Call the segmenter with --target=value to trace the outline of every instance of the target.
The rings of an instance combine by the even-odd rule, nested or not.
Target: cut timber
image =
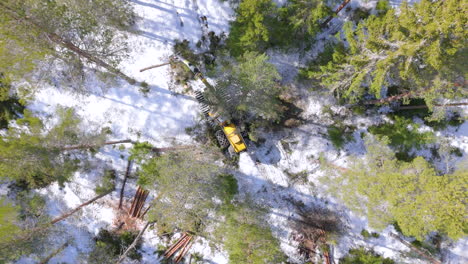
[[[414,251],[422,257],[428,260],[433,264],[441,264],[441,262],[433,257],[429,253],[425,252],[406,241],[396,234],[392,233],[390,233],[391,236],[399,241]]]
[[[127,179],[130,173],[132,162],[133,161],[129,160],[128,161],[127,167],[123,182],[120,194],[119,207],[119,209],[122,209],[122,207],[124,191]]]
[[[351,0],[344,0],[340,6],[336,9],[334,13],[335,13],[335,15],[339,13]],[[321,25],[321,27],[324,27],[332,20],[334,16],[332,15],[328,17]]]
[[[190,235],[185,234],[185,236],[181,239],[178,240],[173,247],[170,248],[170,250],[167,250],[164,255],[165,258],[169,258],[175,254],[178,250],[186,246],[189,241],[191,240],[192,236]]]
[[[149,194],[149,191],[145,190],[143,193],[141,200],[140,198],[140,203],[138,207],[136,208],[135,212],[134,217],[140,217],[141,213],[141,211],[147,198]]]
[[[139,186],[138,188],[135,195],[130,208],[128,213],[130,214],[128,215],[131,215],[134,209],[136,203],[141,191],[141,189]]]
[[[164,257],[168,258],[172,257],[172,255],[176,253],[180,248],[186,244],[186,242],[191,238],[189,237],[191,236],[187,235],[174,246],[169,252],[165,253]]]
[[[187,236],[187,233],[184,232],[180,238],[172,245],[165,251],[164,256],[174,249],[174,247],[176,247],[182,240],[183,239]]]
[[[193,241],[193,237],[191,236],[188,241],[184,246],[176,258],[175,261],[176,264],[180,262],[182,259],[187,253],[192,245]]]
[[[135,195],[131,206],[129,211],[129,215],[130,215],[133,217],[138,217],[140,214],[142,208],[149,194],[149,191],[145,190],[139,186]]]
[[[171,62],[166,62],[168,63],[159,64],[147,67],[140,70],[140,72],[141,72],[155,68],[160,67],[171,64]]]

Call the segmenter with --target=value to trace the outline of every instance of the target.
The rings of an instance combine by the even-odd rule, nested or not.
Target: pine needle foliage
[[[125,58],[128,51],[125,32],[134,24],[135,16],[128,0],[97,0],[91,1],[69,0],[50,0],[46,1],[32,0],[19,1],[11,0],[5,0],[0,7],[0,53],[0,71],[13,80],[29,76],[31,71],[39,71],[41,75],[48,74],[49,67],[47,64],[57,59],[66,62],[64,69],[68,78],[76,82],[83,82],[85,67],[91,66],[84,57],[52,40],[54,35],[59,36],[63,44],[69,43],[89,54],[105,61],[113,67],[117,67],[121,60]]]
[[[220,186],[225,183],[223,177],[219,176],[221,172],[220,168],[214,164],[207,152],[199,152],[195,150],[188,150],[172,152],[159,156],[152,153],[142,146],[135,148],[132,156],[136,162],[141,166],[138,183],[145,189],[156,192],[156,198],[152,203],[148,216],[150,221],[155,221],[158,227],[158,232],[163,233],[172,232],[176,230],[190,231],[198,233],[204,232],[204,228],[213,220],[209,217],[210,212],[214,212],[221,204],[216,200],[223,200],[224,194],[224,190]]]
[[[279,246],[279,241],[273,235],[269,227],[263,224],[261,212],[263,210],[254,209],[250,206],[246,204],[239,204],[237,205],[231,205],[225,208],[226,216],[225,222],[218,228],[217,233],[223,237],[224,246],[228,253],[230,263],[251,264],[263,264],[284,263],[285,257]]]
[[[236,19],[231,25],[229,37],[227,41],[227,45],[232,55],[238,57],[247,51],[263,51],[268,45],[268,41],[270,40],[269,25],[274,18],[276,11],[276,6],[272,0],[244,0],[239,5],[236,11],[237,14]]]
[[[24,184],[30,188],[37,188],[46,186],[53,182],[57,181],[62,185],[79,167],[80,161],[79,157],[73,154],[78,154],[85,150],[76,150],[69,152],[62,150],[65,146],[91,143],[98,144],[105,141],[107,134],[100,131],[84,131],[82,126],[82,121],[71,108],[59,108],[57,111],[57,122],[51,127],[46,126],[42,120],[36,117],[29,111],[25,111],[23,118],[16,120],[16,126],[10,126],[3,136],[0,140],[0,178],[6,178],[11,180],[15,180],[20,184]]]
[[[322,0],[310,0],[306,1],[300,0],[288,0],[284,7],[280,8],[280,14],[287,22],[292,39],[298,40],[297,43],[310,43],[318,32],[321,30],[321,21],[333,14],[333,10]]]
[[[310,78],[318,79],[322,87],[327,87],[339,97],[354,102],[362,100],[364,95],[371,94],[376,98],[380,98],[386,95],[386,86],[398,86],[398,93],[411,92],[412,97],[424,98],[431,110],[436,99],[443,98],[452,98],[463,95],[464,78],[466,78],[467,44],[468,34],[466,29],[468,6],[462,1],[455,0],[435,1],[423,0],[413,5],[403,2],[399,13],[394,9],[390,9],[383,4],[377,15],[373,15],[356,25],[347,21],[343,27],[343,36],[337,36],[336,49],[331,59],[327,62],[311,68],[308,74]]]
[[[398,116],[393,116],[393,123],[385,123],[381,125],[373,126],[369,127],[369,132],[375,135],[381,137],[386,136],[390,139],[389,144],[394,147],[399,151],[408,152],[414,147],[417,149],[421,149],[421,146],[435,142],[435,137],[433,133],[428,131],[426,132],[419,132],[418,130],[420,126],[414,122],[410,119]]]
[[[360,248],[351,249],[346,256],[340,259],[340,263],[347,264],[393,264],[395,263],[392,259],[383,257],[371,250],[366,250],[366,249],[362,247]]]
[[[390,141],[385,137],[380,140],[370,137],[366,137],[366,144],[368,152],[364,160],[353,160],[349,168],[340,174],[331,168],[328,172],[333,176],[325,177],[337,184],[330,190],[343,201],[349,207],[367,216],[371,225],[376,228],[383,229],[386,225],[397,222],[402,231],[406,235],[415,237],[420,240],[431,232],[436,231],[453,239],[457,239],[466,235],[468,224],[465,214],[466,209],[468,173],[461,169],[450,174],[441,175],[425,160],[421,157],[416,157],[412,162],[403,162],[396,159],[393,151],[387,145]]]
[[[253,116],[271,121],[276,121],[280,119],[282,111],[281,103],[278,98],[281,92],[282,88],[279,82],[281,77],[273,64],[268,63],[268,56],[265,54],[258,54],[254,52],[246,52],[240,59],[239,63],[235,63],[225,71],[225,78],[221,78],[215,87],[209,87],[205,93],[205,97],[210,105],[216,106],[223,115],[231,118],[242,119],[249,118]]]

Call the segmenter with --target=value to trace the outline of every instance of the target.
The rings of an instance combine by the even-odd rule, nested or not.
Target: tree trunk
[[[126,257],[127,255],[130,251],[132,249],[135,247],[138,241],[141,237],[150,224],[152,224],[152,222],[148,222],[144,227],[139,233],[135,239],[132,243],[119,258],[119,260],[115,263],[117,264],[121,263]]]
[[[105,193],[95,197],[92,199],[80,205],[71,211],[67,213],[60,216],[61,217],[56,218],[49,223],[51,225],[52,225],[56,223],[65,219],[78,211],[82,208],[105,196],[112,192],[112,190]]]
[[[401,238],[396,234],[392,233],[390,233],[391,236],[407,246],[414,251],[434,264],[441,264],[441,262],[433,257],[427,253],[421,250],[410,243],[406,241]]]
[[[344,0],[340,6],[335,10],[335,14],[337,14],[352,0]],[[321,27],[325,27],[333,18],[334,16],[332,15],[328,17],[321,25]]]
[[[150,149],[154,152],[162,152],[173,151],[187,149],[191,148],[195,148],[197,147],[193,145],[190,145],[186,146],[171,147],[161,148],[155,148],[157,147]]]
[[[24,22],[39,29],[40,31],[44,32],[49,39],[53,42],[85,58],[99,66],[100,66],[122,78],[131,84],[135,84],[136,80],[126,75],[116,68],[108,64],[102,60],[92,55],[76,46],[72,43],[64,39],[60,36],[54,33],[49,32],[35,21],[28,17],[24,17],[20,16],[17,12],[6,5],[0,2],[0,6],[4,8],[11,17],[20,22]]]
[[[166,62],[168,63],[159,64],[147,67],[140,70],[140,72],[141,72],[155,68],[171,64],[171,62]]]
[[[420,109],[424,109],[429,107],[426,105],[418,105],[416,106],[400,106],[399,109],[402,110]],[[468,105],[468,103],[452,103],[450,104],[436,104],[433,106],[438,107],[443,107],[460,106],[464,106]]]
[[[61,252],[62,251],[68,246],[69,242],[68,241],[66,242],[60,247],[58,249],[54,251],[50,254],[44,259],[38,264],[47,264],[50,260],[51,259]]]
[[[105,145],[112,145],[124,143],[134,143],[132,140],[128,139],[125,140],[113,141],[111,141],[105,142],[101,144],[93,144],[95,145],[85,144],[81,145],[67,146],[60,149],[64,151],[67,150],[86,149],[104,146]]]
[[[129,160],[128,161],[127,167],[123,182],[122,187],[120,192],[119,209],[122,209],[122,206],[124,191],[127,179],[130,173],[132,162],[133,161]]]
[[[403,98],[409,97],[415,95],[410,91],[398,95],[392,96],[386,98],[374,100],[373,100],[365,102],[363,103],[367,105],[374,104],[378,104],[389,103],[394,101],[399,100]]]

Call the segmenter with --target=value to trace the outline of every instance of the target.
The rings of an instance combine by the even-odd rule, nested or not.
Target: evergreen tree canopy
[[[82,122],[72,109],[60,108],[56,111],[58,120],[55,125],[49,128],[38,118],[34,116],[27,110],[23,118],[16,120],[16,126],[10,126],[0,140],[0,177],[11,179],[24,183],[33,188],[42,187],[56,181],[62,184],[78,169],[79,159],[72,154],[80,151],[67,152],[62,149],[66,146],[79,144],[100,143],[105,142],[106,134],[103,132],[85,132],[82,127]]]
[[[125,40],[125,35],[122,30],[127,30],[134,22],[134,15],[128,0],[97,0],[91,1],[69,0],[50,0],[46,1],[30,0],[21,1],[7,0],[0,3],[0,56],[2,63],[0,63],[0,69],[9,79],[22,78],[27,73],[39,66],[38,62],[46,58],[59,58],[67,62],[68,74],[73,77],[77,76],[82,78],[84,69],[84,57],[66,46],[70,44],[95,57],[103,59],[115,68],[126,54],[127,46]],[[40,67],[48,67],[42,63]]]
[[[442,233],[453,239],[457,239],[465,236],[468,225],[466,217],[466,209],[468,172],[460,170],[451,174],[439,175],[431,165],[421,157],[417,157],[411,162],[402,162],[397,160],[393,152],[387,146],[389,138],[384,138],[380,141],[373,138],[366,138],[368,153],[365,160],[354,160],[350,168],[332,180],[337,184],[331,191],[346,203],[351,208],[367,215],[371,225],[377,228],[382,228],[393,222],[397,222],[404,234],[421,239],[430,232],[437,231]]]
[[[319,79],[321,85],[327,87],[341,97],[353,102],[360,100],[362,96],[368,93],[380,98],[387,94],[387,87],[392,86],[397,87],[396,93],[410,92],[412,97],[424,98],[430,108],[436,98],[451,98],[462,95],[468,60],[467,45],[468,34],[465,26],[468,21],[466,15],[468,6],[462,1],[455,0],[437,1],[422,0],[412,6],[403,1],[398,14],[395,9],[384,10],[377,15],[373,15],[360,23],[355,27],[351,21],[344,24],[344,39],[338,38],[338,43],[332,57],[327,62],[314,66],[309,73],[309,77]]]
[[[16,221],[19,214],[19,208],[16,207],[5,201],[5,199],[0,199],[0,235],[2,239],[1,243],[7,243],[11,240],[15,238],[16,235],[20,233],[21,230],[19,226],[15,224]]]
[[[342,258],[340,258],[339,263],[346,264],[393,264],[395,263],[392,259],[383,257],[371,250],[371,251],[366,250],[365,248],[361,247],[362,248],[351,249],[348,254],[348,255]]]
[[[8,128],[8,123],[12,120],[18,118],[22,114],[24,110],[24,106],[22,103],[12,91],[11,86],[7,79],[0,72],[0,129]]]
[[[262,51],[265,49],[270,38],[269,25],[275,18],[277,10],[275,5],[272,0],[242,0],[236,11],[237,13],[236,20],[232,23],[229,36],[227,43],[228,46],[232,55],[236,57],[240,56],[247,51]]]
[[[220,168],[214,164],[206,152],[198,152],[195,150],[188,150],[173,152],[159,156],[153,154],[147,144],[137,144],[133,150],[132,158],[141,166],[138,183],[145,189],[156,192],[156,198],[152,203],[151,208],[148,214],[150,221],[156,221],[159,233],[172,232],[177,229],[186,231],[203,232],[205,226],[210,222],[209,213],[217,207],[216,199],[222,200],[224,192],[220,187],[223,183],[223,179],[220,175]]]
[[[235,206],[231,205],[225,209],[226,213],[226,221],[221,224],[217,230],[218,235],[223,238],[224,245],[229,255],[229,263],[244,263],[267,264],[284,263],[285,257],[279,246],[279,241],[273,235],[269,227],[265,225],[258,208],[252,208],[247,204],[239,204]]]
[[[333,14],[333,12],[331,8],[325,4],[325,1],[321,0],[289,0],[283,8],[281,8],[281,15],[287,19],[294,38],[295,39],[302,43],[311,41],[320,30],[320,21]]]
[[[281,105],[278,97],[281,92],[281,86],[278,82],[281,78],[274,65],[267,62],[268,58],[264,53],[259,55],[254,52],[246,52],[242,57],[239,63],[234,65],[231,71],[226,71],[226,77],[221,79],[218,83],[215,88],[208,88],[206,92],[206,98],[209,103],[217,107],[226,116],[239,119],[255,116],[268,120],[274,121],[279,119],[281,115]]]

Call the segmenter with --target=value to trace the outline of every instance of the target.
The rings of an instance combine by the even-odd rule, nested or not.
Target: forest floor
[[[151,90],[145,97],[138,88],[122,81],[109,88],[97,80],[87,85],[93,87],[92,94],[78,94],[51,86],[40,90],[30,108],[46,116],[52,114],[58,106],[74,107],[90,126],[110,126],[115,140],[128,139],[147,141],[157,147],[165,147],[177,144],[194,144],[193,139],[184,130],[195,125],[200,115],[197,102],[190,96],[174,95],[171,91],[175,85],[171,77],[169,65],[140,73],[141,68],[169,61],[175,39],[187,39],[196,51],[195,43],[202,37],[202,27],[199,21],[199,16],[207,16],[209,29],[218,34],[229,31],[229,21],[233,20],[234,12],[227,2],[215,0],[132,0],[139,18],[137,24],[138,33],[130,37],[132,52],[130,58],[122,64],[125,73],[149,84]],[[343,115],[343,122],[356,125],[358,129],[353,134],[354,141],[346,144],[342,150],[336,150],[327,136],[325,125],[330,124],[330,117],[322,116],[323,107],[330,104],[335,113],[348,111],[343,107],[334,106],[334,99],[326,95],[308,91],[298,85],[297,89],[301,90],[301,99],[299,103],[305,109],[301,116],[307,121],[299,127],[276,132],[265,132],[259,135],[266,140],[263,144],[249,146],[249,151],[241,154],[239,158],[239,170],[232,170],[239,183],[241,197],[249,196],[256,202],[270,207],[268,216],[274,235],[280,239],[282,248],[293,263],[301,263],[291,236],[292,231],[288,220],[298,216],[290,201],[300,201],[309,206],[313,204],[328,208],[342,216],[348,228],[335,247],[334,257],[337,261],[351,248],[361,245],[373,249],[384,256],[406,263],[424,263],[424,261],[414,259],[406,246],[389,235],[394,230],[390,225],[376,238],[364,238],[361,234],[362,229],[371,230],[366,219],[354,214],[326,193],[326,183],[317,181],[322,173],[317,160],[321,154],[338,166],[345,167],[349,156],[361,156],[366,152],[360,134],[367,133],[368,126],[384,121],[384,115],[377,112],[363,117]],[[108,146],[96,155],[97,164],[110,165],[119,172],[117,189],[112,194],[97,202],[84,208],[81,212],[58,224],[59,229],[50,241],[57,247],[67,241],[71,241],[68,247],[48,263],[82,263],[94,246],[93,237],[103,228],[115,225],[116,209],[122,180],[126,167],[128,154],[124,151]],[[47,196],[48,215],[56,217],[96,195],[93,189],[101,176],[100,171],[78,172],[62,190],[56,183],[38,192]],[[297,68],[318,52],[324,44],[319,42],[306,56],[269,51],[270,61],[277,66],[286,84],[294,84]],[[468,120],[459,127],[450,127],[435,134],[450,139],[451,144],[461,149],[465,157],[468,152]],[[162,242],[152,229],[143,235],[142,263],[159,263],[160,258],[155,252]],[[227,253],[218,249],[212,249],[206,240],[201,239],[191,248],[191,253],[199,252],[208,263],[227,263]],[[446,246],[445,263],[468,263],[468,239],[462,239],[455,244]],[[124,193],[128,203],[136,190],[136,179],[130,178]],[[346,17],[346,11],[332,21],[331,28],[341,23]],[[17,263],[36,263],[35,256],[25,256]],[[352,6],[364,5],[371,6],[375,1],[353,1]],[[306,175],[301,179],[291,179],[291,175],[301,174]],[[401,1],[390,1],[392,5],[398,5]],[[423,155],[430,150],[426,149],[418,152]]]

